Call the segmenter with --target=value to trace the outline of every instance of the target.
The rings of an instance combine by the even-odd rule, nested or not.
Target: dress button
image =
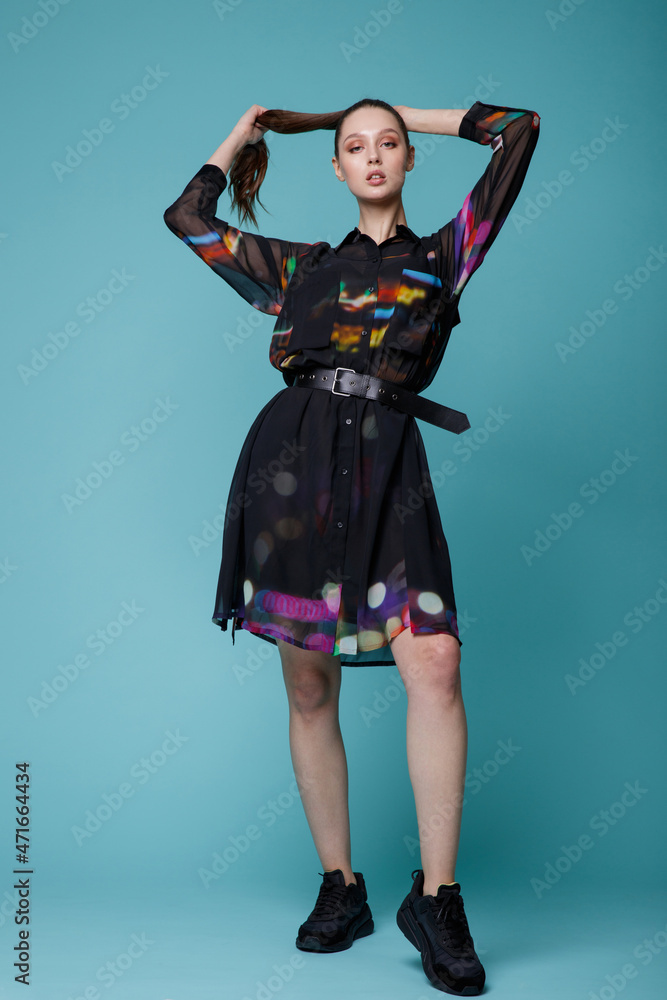
[[[366,336],[368,335],[368,331],[367,330],[363,330],[361,333],[362,336]]]
[[[346,418],[346,421],[345,421],[347,425],[351,424],[352,421],[351,418]]]
[[[341,471],[342,476],[343,475],[346,475],[348,471],[347,468],[343,468]]]
[[[374,286],[370,286],[369,288],[368,286],[367,292],[369,292],[369,293],[374,291]]]
[[[343,527],[343,523],[344,522],[340,521],[336,523],[338,528],[342,528]]]

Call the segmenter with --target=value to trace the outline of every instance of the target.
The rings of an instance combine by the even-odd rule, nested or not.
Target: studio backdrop
[[[545,4],[381,0],[376,4],[239,0],[93,3],[8,0],[2,10],[3,204],[0,219],[3,284],[3,517],[0,553],[3,655],[0,890],[0,993],[3,997],[186,1000],[266,996],[425,996],[430,988],[392,916],[420,863],[418,830],[405,753],[406,692],[395,667],[343,668],[340,717],[349,763],[353,861],[372,888],[380,933],[325,968],[293,947],[296,930],[312,905],[320,867],[297,790],[288,744],[288,706],[277,647],[244,631],[224,633],[211,622],[228,492],[239,451],[257,413],[285,383],[267,359],[274,319],[252,308],[165,227],[163,213],[251,105],[312,112],[339,111],[365,96],[421,108],[469,108],[475,101],[534,110],[541,116],[541,135],[521,193],[489,254],[466,288],[443,365],[425,395],[467,413],[472,427],[459,437],[420,422],[452,566],[462,647],[461,675],[470,734],[458,875],[498,997],[612,997],[657,998],[665,973],[664,740],[667,559],[665,544],[665,147],[660,100],[664,85],[664,7],[592,0]],[[356,200],[334,175],[332,130],[289,136],[266,133],[270,157],[256,229],[232,214],[228,189],[220,198],[217,217],[264,236],[335,245],[359,222]],[[452,137],[410,133],[417,160],[402,192],[408,226],[426,236],[453,218],[489,161],[490,149]],[[364,993],[348,988],[349,975],[363,976],[374,967]]]

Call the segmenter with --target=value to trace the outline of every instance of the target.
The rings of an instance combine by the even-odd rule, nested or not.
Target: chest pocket
[[[288,289],[285,304],[286,315],[285,319],[291,327],[288,349],[288,353],[305,348],[319,348],[328,346],[336,317],[340,292],[340,280],[338,268],[323,263],[308,266],[300,273],[295,273]]]
[[[411,354],[421,355],[437,333],[439,319],[444,311],[441,297],[442,283],[436,274],[408,269],[403,269],[399,278],[395,296],[395,304],[387,326],[385,342]]]

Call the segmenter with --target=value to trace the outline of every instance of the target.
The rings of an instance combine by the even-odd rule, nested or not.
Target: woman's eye
[[[352,147],[350,147],[347,151],[351,153],[358,149],[359,149],[363,148],[359,145]],[[396,146],[396,143],[392,140],[387,140],[382,143],[382,145],[384,145],[388,144],[392,146]]]

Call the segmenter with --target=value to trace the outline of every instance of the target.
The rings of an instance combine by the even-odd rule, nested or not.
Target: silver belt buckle
[[[333,379],[331,389],[331,393],[344,396],[350,396],[351,393],[342,392],[335,390],[334,386],[338,378],[339,378],[338,373],[340,371],[347,371],[355,374],[355,370],[341,367],[336,367]]]

